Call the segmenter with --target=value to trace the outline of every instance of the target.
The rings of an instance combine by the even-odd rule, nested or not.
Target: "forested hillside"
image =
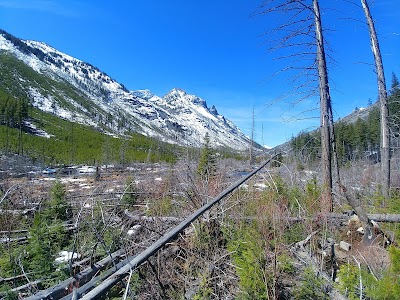
[[[201,138],[208,132],[212,144],[221,148],[229,148],[242,151],[247,149],[250,141],[233,122],[218,113],[217,109],[213,106],[209,108],[205,100],[195,95],[188,94],[183,89],[173,88],[161,98],[148,90],[128,91],[125,86],[90,64],[73,57],[41,42],[20,39],[0,29],[0,88],[18,98],[25,98],[29,99],[31,106],[73,122],[93,127],[100,131],[118,135],[128,135],[132,132],[139,133],[168,143],[182,146],[197,147],[201,146]]]
[[[103,133],[94,128],[65,120],[46,112],[33,108],[25,97],[17,98],[0,89],[0,149],[5,154],[14,153],[30,157],[33,161],[49,165],[70,164],[109,164],[113,163],[124,164],[132,162],[144,162],[167,161],[171,162],[175,160],[179,147],[162,142],[133,132],[125,137],[117,138],[111,135]]]
[[[369,112],[365,118],[353,117],[348,121],[349,118],[335,122],[334,126],[338,159],[341,164],[362,159],[368,159],[377,162],[380,156],[379,152],[380,144],[380,119],[378,106],[375,103],[369,110]],[[291,139],[290,144],[295,154],[301,162],[308,162],[317,160],[320,156],[320,144],[319,131],[314,131],[310,132],[303,132]],[[391,88],[388,101],[389,103],[389,111],[392,142],[392,148],[397,149],[400,136],[400,89],[396,74],[393,74]],[[356,111],[353,115],[358,116]]]

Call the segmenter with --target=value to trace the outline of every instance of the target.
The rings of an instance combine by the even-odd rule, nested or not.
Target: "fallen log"
[[[135,215],[131,213],[126,209],[124,211],[124,216],[128,218],[129,220],[138,222],[143,221],[147,221],[152,222],[156,221],[175,222],[180,222],[184,220],[184,218],[175,217],[169,216],[151,216],[139,215]]]
[[[400,221],[400,214],[367,214],[368,218],[374,221],[379,222],[386,222],[399,223]]]
[[[11,277],[3,278],[0,277],[0,284],[4,282],[8,282],[17,280],[22,278],[26,278],[26,276],[31,274],[32,273],[28,273],[26,274],[22,274]]]
[[[34,295],[25,299],[30,300],[42,300],[59,299],[69,294],[72,290],[73,286],[83,285],[92,279],[98,272],[103,270],[107,268],[110,264],[120,257],[124,255],[125,251],[120,249],[96,263],[77,274],[75,277],[71,277],[65,280],[59,284],[48,289],[40,291]]]
[[[72,297],[77,297],[78,300],[81,295],[85,294],[94,288],[100,282],[111,275],[125,265],[129,260],[134,258],[135,257],[131,256],[115,265],[115,266],[105,271],[98,276],[95,277],[83,285],[82,285],[74,291],[71,293],[60,299],[61,300],[70,300],[74,298]]]
[[[184,220],[184,218],[168,216],[151,216],[137,215],[133,214],[126,209],[124,212],[124,217],[125,217],[132,221],[138,222],[143,221],[152,222],[156,221],[175,222],[180,222]],[[368,218],[376,222],[400,223],[400,214],[385,214],[367,214]],[[320,218],[320,216],[313,216],[309,217],[283,217],[279,220],[290,222],[302,222],[305,220],[316,220]],[[350,212],[338,213],[328,213],[327,216],[328,219],[334,219],[345,220],[349,218],[353,213],[351,210]],[[236,219],[253,221],[258,219],[262,220],[262,218],[249,216],[247,217],[240,217],[230,216],[231,218]]]
[[[21,243],[29,241],[28,240],[28,236],[23,236],[21,237],[12,237],[0,238],[0,244],[15,242]]]
[[[33,287],[36,287],[40,282],[41,284],[41,280],[36,280],[15,288],[9,290],[5,292],[0,292],[0,295],[6,295],[6,294],[11,292],[12,293],[20,292],[24,290],[29,289]]]
[[[91,262],[92,257],[87,257],[79,261],[75,261],[72,265],[72,269],[73,268],[79,267],[89,262],[90,260]]]
[[[27,209],[19,210],[17,209],[13,210],[9,209],[9,210],[0,209],[0,214],[4,214],[19,215],[26,215],[34,213],[37,209],[35,208],[31,208]]]
[[[0,238],[0,244],[15,242],[17,242],[21,244],[26,242],[28,241],[30,237],[28,233],[30,232],[27,230],[17,230],[13,231],[2,231],[4,237],[4,233],[25,233],[25,234],[20,236],[14,237],[6,237]],[[66,231],[72,231],[76,229],[77,227],[74,225],[72,225],[67,222],[68,223],[64,223],[63,226]]]
[[[0,231],[0,235],[8,235],[16,233],[28,233],[28,230],[24,230],[26,229],[22,230],[14,230],[4,231]]]

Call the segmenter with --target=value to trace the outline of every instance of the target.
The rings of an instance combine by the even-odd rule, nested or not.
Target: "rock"
[[[127,235],[132,236],[136,236],[141,229],[142,227],[142,226],[138,224],[133,226],[127,231]]]
[[[351,222],[360,223],[359,217],[356,215],[354,214],[350,216],[349,221],[348,223],[350,224]]]
[[[364,234],[364,228],[363,227],[359,227],[357,230],[357,232],[361,233],[359,234]]]
[[[347,252],[348,251],[351,249],[351,244],[348,243],[344,241],[340,241],[339,245],[340,249]]]

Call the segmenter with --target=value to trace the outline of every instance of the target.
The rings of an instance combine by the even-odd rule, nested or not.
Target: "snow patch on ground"
[[[80,258],[81,256],[81,255],[75,252],[65,251],[61,251],[58,253],[58,257],[55,260],[55,262],[59,264],[64,262],[68,262],[71,258],[73,259]]]
[[[254,187],[259,190],[265,190],[267,187],[267,185],[262,183],[258,183],[254,184]]]
[[[77,172],[80,173],[94,173],[96,172],[96,168],[93,166],[84,166],[77,168]]]

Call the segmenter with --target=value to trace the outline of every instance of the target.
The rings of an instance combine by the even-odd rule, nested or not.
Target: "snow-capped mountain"
[[[188,94],[180,89],[173,89],[166,95],[162,97],[156,96],[148,90],[129,91],[123,86],[95,67],[59,51],[41,42],[26,40],[20,40],[4,31],[0,31],[0,55],[4,57],[3,63],[16,58],[12,71],[8,70],[12,83],[0,81],[3,88],[14,94],[23,92],[30,100],[33,106],[72,121],[93,126],[109,133],[120,135],[125,135],[133,131],[168,142],[182,145],[201,146],[204,137],[207,132],[214,147],[227,147],[242,151],[249,147],[250,140],[230,121],[218,113],[215,107],[208,108],[206,101],[196,96]]]

